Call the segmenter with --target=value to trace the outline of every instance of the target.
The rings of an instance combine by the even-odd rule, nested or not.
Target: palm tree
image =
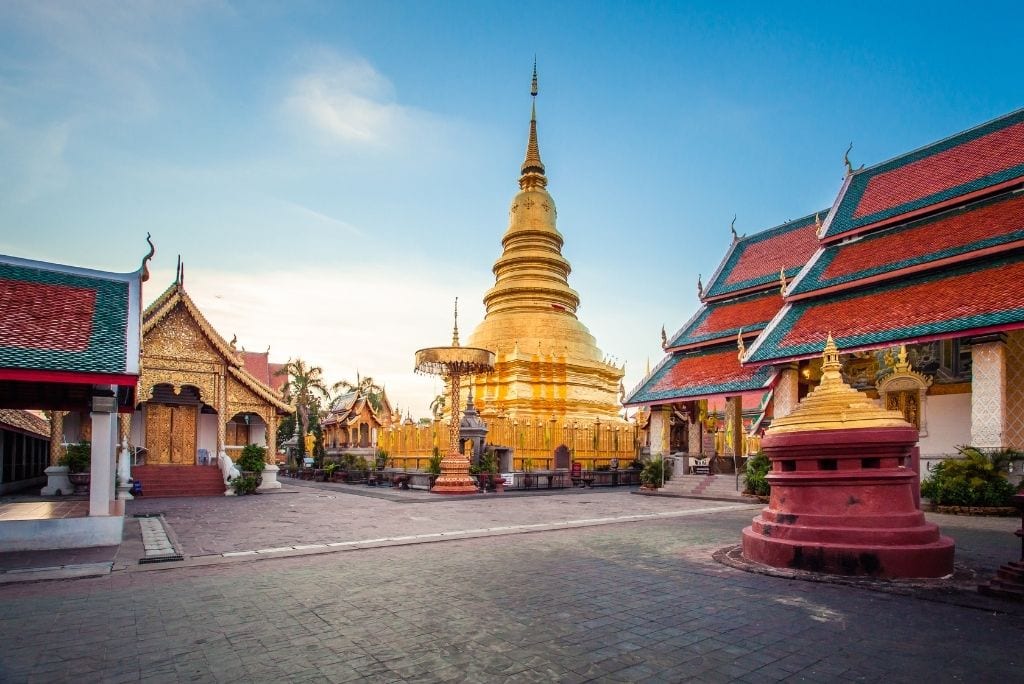
[[[310,414],[319,408],[319,398],[329,400],[329,392],[323,381],[323,373],[322,368],[315,366],[309,366],[301,359],[290,359],[275,375],[285,375],[288,379],[282,390],[286,399],[295,407],[298,416],[299,430],[298,448],[300,458],[305,455],[305,437],[309,429]]]
[[[349,380],[342,380],[334,384],[331,389],[335,392],[341,391],[346,392],[357,391],[365,397],[375,412],[380,412],[382,404],[383,389],[380,385],[376,384],[372,377],[361,377],[357,370],[356,383]]]
[[[436,396],[431,403],[429,407],[430,410],[436,419],[440,419],[446,406],[446,397],[443,393]]]

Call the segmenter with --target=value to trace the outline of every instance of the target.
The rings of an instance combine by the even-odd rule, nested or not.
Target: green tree
[[[381,411],[384,389],[374,381],[372,377],[367,376],[363,378],[357,371],[355,383],[350,380],[342,380],[334,384],[331,388],[333,392],[349,392],[356,391],[365,396],[368,402],[375,412]]]
[[[299,458],[304,457],[306,452],[305,438],[309,431],[311,416],[318,413],[320,406],[320,399],[329,400],[329,392],[323,380],[323,372],[321,367],[308,365],[301,359],[290,359],[276,374],[285,375],[288,379],[283,388],[284,397],[295,407],[298,420],[298,440]]]

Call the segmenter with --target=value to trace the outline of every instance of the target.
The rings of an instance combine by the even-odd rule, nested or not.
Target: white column
[[[114,470],[117,427],[116,398],[111,397],[113,405],[110,412],[94,410],[91,414],[92,430],[89,507],[89,516],[111,516],[111,505],[114,499]],[[106,397],[99,397],[95,399],[106,399]]]
[[[1007,393],[1006,382],[1007,372],[1006,345],[1002,339],[993,340],[988,339],[972,342],[971,446],[987,448],[1000,448],[1006,445],[1007,409]]]
[[[671,406],[657,406],[651,408],[651,413],[649,425],[651,456],[664,456],[668,454],[669,434],[670,426],[669,421]]]
[[[116,494],[118,499],[127,500],[135,499],[130,492],[131,486],[131,458],[129,448],[129,440],[132,413],[119,414],[120,424],[118,449],[117,472],[119,483]]]
[[[777,419],[787,416],[794,410],[798,403],[799,391],[799,372],[796,364],[792,364],[783,368],[774,388],[773,401],[773,417]]]

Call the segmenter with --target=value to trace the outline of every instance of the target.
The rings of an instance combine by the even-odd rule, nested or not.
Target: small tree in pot
[[[245,446],[236,463],[241,475],[233,480],[231,484],[237,494],[242,495],[254,492],[262,482],[262,474],[265,467],[266,448],[253,444]]]
[[[59,464],[68,468],[70,482],[75,485],[75,494],[84,494],[89,492],[91,457],[91,443],[84,441],[68,446],[65,454],[61,457]]]

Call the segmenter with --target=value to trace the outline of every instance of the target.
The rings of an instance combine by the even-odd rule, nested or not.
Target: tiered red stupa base
[[[478,492],[478,487],[469,474],[470,463],[467,457],[457,453],[450,453],[441,460],[441,474],[437,479],[430,491],[434,493],[447,494],[472,494]]]
[[[768,479],[773,488],[769,505],[742,533],[743,556],[751,560],[772,566],[843,575],[862,575],[889,578],[921,578],[946,576],[953,572],[954,541],[940,535],[938,526],[927,522],[915,505],[914,484],[918,474],[906,467],[908,448],[916,442],[916,429],[882,428],[877,429],[825,430],[768,435],[762,446],[774,465]]]

